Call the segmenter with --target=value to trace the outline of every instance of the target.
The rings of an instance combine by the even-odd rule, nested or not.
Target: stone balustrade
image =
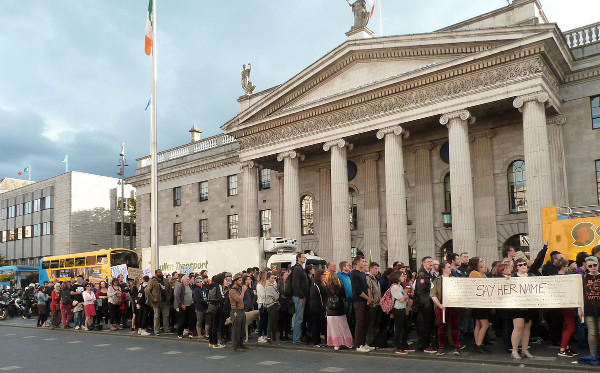
[[[575,29],[564,32],[563,34],[570,48],[575,48],[584,46],[590,44],[600,42],[600,22],[596,23],[585,26]]]

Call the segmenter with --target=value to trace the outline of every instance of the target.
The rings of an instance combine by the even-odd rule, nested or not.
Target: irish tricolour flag
[[[147,20],[146,22],[145,35],[145,52],[147,55],[151,55],[152,51],[153,37],[153,25],[152,14],[153,0],[149,0]]]
[[[374,13],[375,4],[375,0],[369,0],[369,4],[371,7],[370,13],[370,17],[372,17]]]

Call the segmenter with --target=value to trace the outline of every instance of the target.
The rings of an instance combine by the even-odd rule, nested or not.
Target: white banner
[[[119,274],[124,276],[124,280],[122,281],[127,281],[128,272],[127,265],[125,264],[120,264],[122,265],[112,266],[111,269],[111,277],[113,278],[117,278]]]
[[[447,307],[472,308],[572,308],[583,307],[582,275],[570,275],[523,277],[503,278],[468,278],[446,277],[442,279],[442,304]]]

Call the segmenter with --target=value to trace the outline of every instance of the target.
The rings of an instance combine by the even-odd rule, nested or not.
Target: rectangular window
[[[232,215],[228,215],[227,225],[228,233],[228,239],[237,239],[238,237],[238,216],[239,215],[236,214]]]
[[[600,205],[600,160],[596,160],[595,162],[596,172],[597,191],[597,194],[598,202]]]
[[[20,204],[16,205],[16,216],[22,216],[23,214],[24,209],[24,205],[23,204]]]
[[[52,201],[52,197],[50,196],[46,196],[44,199],[44,209],[51,209]]]
[[[31,238],[32,236],[32,226],[30,225],[24,227],[24,237],[27,238]]]
[[[24,207],[25,205],[25,214],[28,214],[32,213],[32,202],[30,201],[26,202],[25,201]]]
[[[182,244],[182,230],[181,223],[174,223],[173,228],[173,244],[175,245]]]
[[[600,128],[600,96],[596,96],[591,98],[591,107],[592,125],[593,129],[597,129]]]
[[[16,229],[16,238],[17,240],[21,240],[23,237],[23,228],[21,227],[17,228]]]
[[[42,225],[42,234],[45,235],[51,235],[52,233],[52,222],[44,222]]]
[[[208,200],[208,181],[204,181],[199,183],[199,201],[204,201]]]
[[[8,208],[2,208],[1,211],[1,215],[0,215],[2,220],[3,220],[7,219],[8,215]]]
[[[227,195],[229,196],[233,196],[237,195],[238,192],[237,187],[237,175],[232,175],[227,177],[227,182],[228,186]]]
[[[201,219],[199,222],[199,241],[202,242],[207,242],[208,240],[208,219]]]
[[[8,241],[14,241],[15,239],[15,230],[13,229],[9,229],[8,232]]]
[[[271,170],[269,169],[262,169],[260,172],[260,182],[259,187],[260,185],[260,190],[269,189],[270,189],[270,180]]]
[[[7,242],[7,231],[1,231],[0,242]]]
[[[14,218],[15,216],[16,207],[13,205],[8,208],[8,218]]]
[[[182,198],[182,194],[181,187],[177,187],[173,188],[173,205],[176,206],[181,206]]]
[[[261,224],[260,235],[261,237],[270,238],[271,236],[271,211],[270,209],[268,210],[261,210],[260,213],[260,220]]]
[[[39,237],[41,234],[41,224],[34,224],[33,227],[33,231],[34,237]]]
[[[34,202],[34,212],[36,212],[41,211],[42,201],[41,199],[35,199]]]
[[[121,235],[121,222],[115,222],[115,231],[114,235]]]

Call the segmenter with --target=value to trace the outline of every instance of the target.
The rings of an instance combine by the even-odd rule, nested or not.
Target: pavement
[[[495,346],[493,354],[475,354],[469,346],[462,352],[462,356],[454,356],[449,349],[444,357],[417,352],[402,356],[395,355],[393,349],[379,349],[363,355],[352,350],[335,351],[331,348],[315,348],[309,345],[284,342],[278,345],[257,344],[255,333],[248,344],[251,350],[241,353],[234,353],[229,343],[225,349],[209,349],[207,342],[187,339],[179,340],[176,336],[163,334],[159,337],[138,335],[130,330],[114,331],[81,331],[59,329],[37,328],[35,319],[12,318],[0,322],[0,371],[31,372],[47,371],[50,367],[65,372],[82,372],[74,366],[74,361],[91,362],[89,372],[115,371],[119,367],[126,367],[128,372],[168,371],[202,367],[211,372],[230,372],[242,369],[246,372],[297,372],[298,367],[311,372],[355,372],[378,369],[401,369],[407,372],[463,372],[467,369],[471,372],[513,372],[517,370],[532,372],[552,371],[600,372],[600,368],[576,364],[576,359],[556,357],[557,349],[543,344],[532,347],[530,351],[535,355],[534,359],[513,360],[500,346]],[[75,351],[82,356],[76,360],[57,358],[65,353],[72,358]],[[103,356],[111,358],[106,363],[102,361]],[[112,370],[107,364],[115,364]]]

